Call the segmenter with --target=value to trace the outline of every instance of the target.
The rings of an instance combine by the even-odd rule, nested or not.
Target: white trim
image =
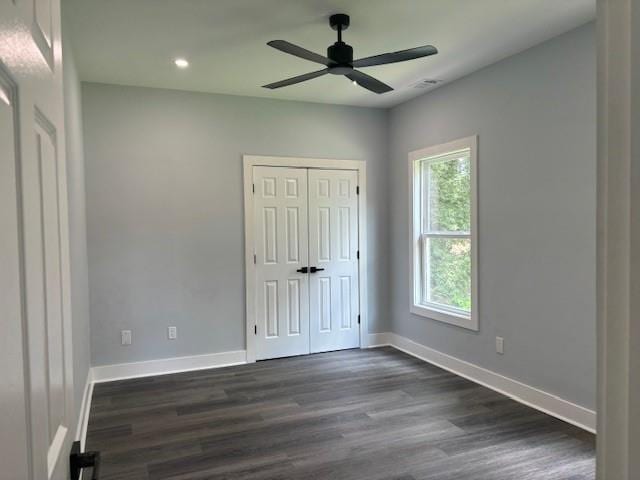
[[[372,334],[369,337],[371,347],[388,345],[415,357],[439,367],[505,395],[519,402],[593,433],[596,429],[596,412],[563,399],[557,396],[476,365],[438,351],[391,332]]]
[[[374,348],[386,346],[391,346],[390,339],[390,333],[383,332],[385,333],[371,333],[367,335],[367,339],[366,348]]]
[[[410,312],[423,317],[451,324],[476,331],[479,329],[478,276],[478,195],[477,191],[478,179],[478,135],[468,137],[410,152],[408,156],[409,197],[410,227],[410,250],[411,254],[410,273],[411,296],[410,301]],[[417,161],[465,150],[470,150],[471,186],[471,230],[470,234],[471,244],[471,293],[472,307],[469,315],[434,306],[429,306],[416,303],[416,291],[417,285],[416,278],[420,273],[414,268],[419,256],[418,245],[421,235],[421,218],[417,218],[414,206],[415,199],[419,192],[415,181]],[[457,234],[457,232],[448,232],[448,234]]]
[[[109,381],[177,373],[188,371],[223,367],[242,364],[246,363],[246,351],[240,350],[209,354],[161,359],[148,361],[118,364],[98,366],[92,367],[93,383],[99,383]]]
[[[365,163],[363,160],[350,160],[315,158],[291,157],[261,156],[259,155],[243,155],[243,162],[244,168],[256,166],[275,166],[297,168],[311,168],[324,169],[347,170],[360,170]]]
[[[360,261],[359,262],[360,339],[361,348],[366,348],[368,343],[367,280],[367,238],[366,197],[367,193],[366,162],[362,160],[344,160],[311,158],[244,155],[243,160],[245,255],[246,347],[246,362],[256,362],[254,329],[255,307],[254,244],[253,207],[253,166],[274,166],[298,168],[309,168],[343,170],[354,170],[358,172],[359,193],[358,204]]]
[[[640,2],[636,0],[597,0],[597,108],[598,120],[597,143],[597,258],[596,277],[598,388],[598,422],[597,469],[597,479],[636,480],[640,477],[640,350],[640,256],[637,246],[640,242],[640,141],[640,39]]]
[[[410,312],[417,315],[431,319],[440,321],[476,331],[478,330],[477,321],[474,327],[472,320],[470,316],[463,313],[459,313],[453,310],[448,310],[445,308],[439,308],[434,304],[418,305],[414,304],[410,306]]]
[[[78,416],[75,438],[76,440],[81,442],[81,451],[84,451],[86,439],[87,429],[91,405],[94,383],[91,367],[88,371],[80,410]]]

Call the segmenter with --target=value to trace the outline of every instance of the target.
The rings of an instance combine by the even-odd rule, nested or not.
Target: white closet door
[[[358,175],[356,171],[331,170],[320,170],[310,169],[309,174],[309,265],[322,270],[310,274],[310,349],[311,353],[359,347],[360,343],[358,318],[359,314],[358,257],[358,204],[357,195]]]
[[[307,170],[281,167],[254,167],[253,176],[254,188],[256,283],[256,359],[264,359],[297,355],[309,353],[309,293],[308,289],[309,275],[297,271],[308,266]]]

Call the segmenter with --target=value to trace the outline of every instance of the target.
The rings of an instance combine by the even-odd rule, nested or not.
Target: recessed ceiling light
[[[174,61],[175,65],[179,68],[183,69],[188,67],[189,66],[189,62],[186,59],[182,58],[176,58]]]
[[[357,81],[355,80],[353,80],[352,83],[354,85],[358,85]]]

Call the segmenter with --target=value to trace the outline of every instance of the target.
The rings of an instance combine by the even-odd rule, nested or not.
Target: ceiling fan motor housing
[[[337,42],[327,48],[327,57],[331,60],[332,64],[329,66],[330,70],[330,73],[342,74],[347,73],[353,69],[351,65],[353,61],[353,48],[349,45],[343,42]],[[343,70],[345,69],[349,71],[338,72],[337,69]]]

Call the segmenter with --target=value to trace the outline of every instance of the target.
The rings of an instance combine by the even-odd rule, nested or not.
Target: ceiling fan
[[[337,32],[338,40],[332,45],[328,47],[326,57],[315,53],[283,40],[273,40],[266,44],[281,51],[325,66],[326,68],[262,86],[266,88],[275,89],[295,84],[328,74],[343,75],[355,83],[377,94],[385,93],[394,90],[390,86],[356,69],[362,67],[367,67],[400,62],[433,55],[439,53],[434,46],[429,45],[353,60],[353,48],[342,41],[342,32],[348,28],[350,23],[350,17],[345,14],[335,14],[330,16],[329,20],[331,28]]]

